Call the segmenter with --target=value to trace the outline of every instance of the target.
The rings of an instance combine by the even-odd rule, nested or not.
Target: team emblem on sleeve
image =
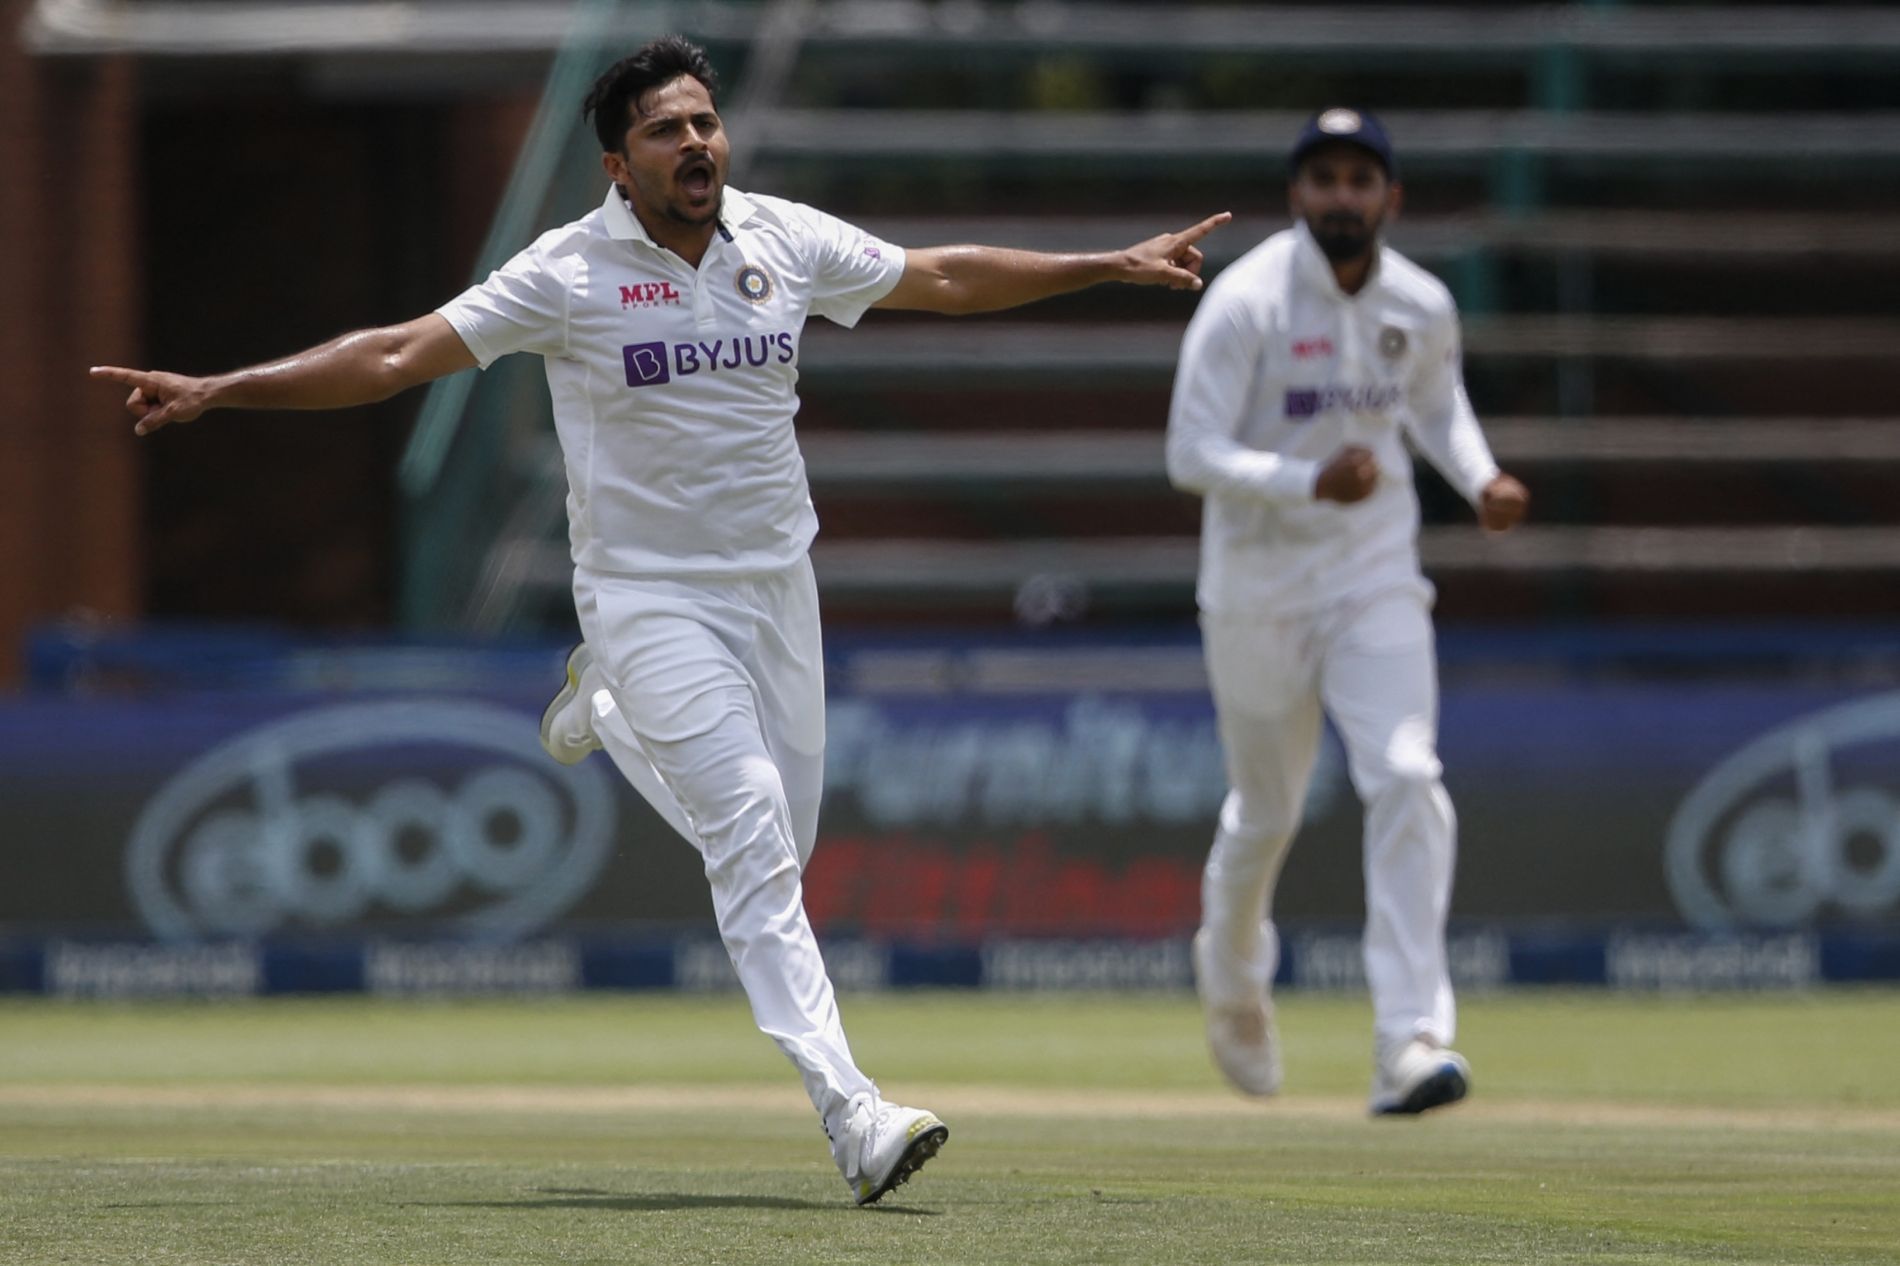
[[[1395,326],[1386,326],[1381,329],[1378,338],[1378,347],[1381,354],[1388,359],[1396,359],[1405,353],[1407,342],[1407,336],[1404,330]]]
[[[773,289],[772,280],[765,270],[755,264],[747,264],[737,272],[735,282],[737,288],[742,297],[754,304],[762,304],[771,296]]]

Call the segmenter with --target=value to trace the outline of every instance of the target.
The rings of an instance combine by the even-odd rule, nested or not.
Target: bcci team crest
[[[735,284],[740,294],[751,303],[761,304],[771,297],[773,289],[772,278],[760,267],[749,263],[736,273]]]
[[[1407,346],[1407,335],[1403,329],[1393,326],[1386,326],[1381,329],[1378,338],[1378,347],[1382,356],[1389,360],[1395,360],[1404,354]]]
[[[1359,113],[1350,109],[1336,108],[1325,111],[1317,120],[1318,130],[1331,135],[1354,135],[1362,129],[1362,118]]]

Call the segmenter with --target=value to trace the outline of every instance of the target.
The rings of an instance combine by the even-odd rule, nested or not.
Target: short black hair
[[[654,40],[633,54],[618,61],[599,76],[585,98],[582,109],[583,119],[590,119],[604,152],[621,152],[631,122],[630,111],[648,91],[686,75],[697,79],[717,105],[718,87],[717,76],[703,48],[678,35],[667,35]]]

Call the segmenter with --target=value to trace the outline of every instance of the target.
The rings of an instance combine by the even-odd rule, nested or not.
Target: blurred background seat
[[[1047,249],[1111,248],[1228,208],[1238,219],[1208,242],[1211,273],[1285,223],[1282,153],[1307,112],[1341,100],[1379,109],[1398,141],[1409,204],[1390,240],[1446,280],[1466,317],[1468,385],[1501,458],[1534,486],[1535,522],[1514,540],[1486,541],[1436,475],[1424,472],[1425,556],[1451,620],[1894,616],[1900,588],[1877,581],[1899,556],[1899,320],[1891,310],[1900,250],[1885,224],[1900,197],[1900,13],[1867,5],[1328,5],[890,2],[273,4],[48,0],[25,8],[26,42],[48,62],[136,56],[145,129],[166,136],[246,84],[298,131],[341,134],[361,157],[318,161],[313,180],[368,182],[367,223],[331,222],[374,279],[337,304],[369,321],[405,317],[597,200],[598,169],[572,104],[603,60],[657,31],[678,27],[706,42],[725,73],[737,184],[816,203],[905,245],[971,240]],[[824,530],[815,557],[833,619],[855,624],[1187,621],[1199,505],[1166,487],[1160,449],[1174,356],[1193,297],[1111,289],[961,322],[878,313],[850,334],[815,323],[802,354],[803,435]],[[536,366],[524,364],[438,383],[401,458],[397,490],[350,487],[368,525],[341,562],[308,556],[321,516],[276,542],[293,559],[279,606],[218,612],[216,539],[279,532],[226,478],[180,468],[225,457],[152,448],[147,575],[152,614],[303,616],[317,609],[433,630],[556,633],[570,624],[559,468]],[[271,503],[337,515],[338,484],[396,459],[386,428],[331,431],[358,459],[278,463]],[[279,351],[305,332],[253,304],[192,334],[151,304],[145,334],[156,359],[230,359],[212,342],[240,322]],[[158,283],[203,267],[206,232],[154,202],[145,245]],[[242,166],[243,143],[198,132],[224,162]],[[431,181],[454,206],[429,210]]]

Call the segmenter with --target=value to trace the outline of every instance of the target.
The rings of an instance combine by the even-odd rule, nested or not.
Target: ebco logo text
[[[468,934],[510,938],[531,933],[570,907],[592,884],[607,856],[615,822],[609,780],[592,765],[556,766],[539,748],[532,719],[501,707],[465,701],[411,700],[349,704],[317,709],[247,731],[192,761],[161,788],[135,823],[124,860],[130,897],[153,933],[167,940],[230,938],[406,918]]]
[[[1900,693],[1826,709],[1763,735],[1719,763],[1685,798],[1669,826],[1664,859],[1667,884],[1681,912],[1692,925],[1705,930],[1796,928],[1831,915],[1864,918],[1891,916],[1900,906],[1900,788],[1895,785],[1892,758],[1900,743]]]

